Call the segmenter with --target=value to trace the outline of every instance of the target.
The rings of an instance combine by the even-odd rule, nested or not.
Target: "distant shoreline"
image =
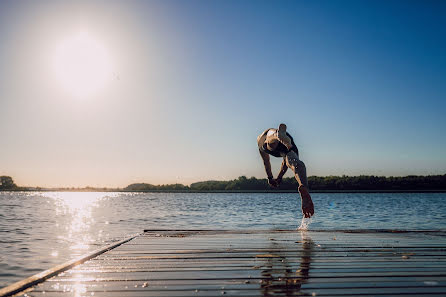
[[[130,193],[266,193],[270,194],[291,193],[298,193],[297,190],[272,190],[268,191],[254,190],[239,190],[205,191],[191,190],[187,191],[181,190],[135,190],[109,189],[40,189],[12,189],[10,190],[0,190],[0,192],[107,192]],[[439,189],[441,190],[313,190],[315,191],[310,190],[311,193],[446,193],[446,190]]]
[[[0,191],[53,191],[76,192],[138,192],[142,193],[146,192],[151,193],[297,193],[298,183],[294,177],[290,177],[284,178],[278,188],[269,188],[267,179],[259,179],[252,177],[241,176],[236,179],[223,181],[211,180],[193,183],[189,185],[178,184],[171,184],[154,185],[149,183],[134,183],[124,187],[99,187],[95,186],[73,187],[63,187],[17,186],[10,176],[0,176]],[[309,176],[308,179],[309,188],[312,193],[408,193],[412,192],[417,193],[442,193],[446,192],[446,174],[442,175],[418,176],[393,177],[377,176],[327,176],[323,177],[317,176]]]

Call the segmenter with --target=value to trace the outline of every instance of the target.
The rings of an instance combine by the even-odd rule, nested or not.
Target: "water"
[[[102,246],[140,232],[144,229],[174,228],[179,229],[287,229],[307,228],[312,230],[367,229],[383,229],[446,230],[446,193],[372,193],[368,194],[342,193],[313,193],[316,214],[311,221],[302,221],[298,195],[293,193],[260,194],[256,193],[65,193],[49,192],[45,193],[33,192],[24,193],[10,192],[0,192],[0,287],[22,279]]]

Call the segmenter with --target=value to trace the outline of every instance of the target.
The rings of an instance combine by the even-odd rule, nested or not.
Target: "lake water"
[[[102,246],[148,229],[297,229],[301,222],[300,199],[297,193],[131,193],[15,192],[0,192],[0,288],[4,286],[81,255]],[[446,193],[313,193],[313,198],[316,213],[309,226],[309,230],[376,229],[446,230]]]

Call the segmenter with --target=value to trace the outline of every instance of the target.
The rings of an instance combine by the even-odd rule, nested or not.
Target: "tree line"
[[[311,176],[308,178],[309,186],[311,191],[446,191],[446,174],[440,175],[416,176],[414,175],[402,177],[391,177],[367,175],[353,176],[328,176],[324,177],[316,176]],[[71,189],[72,188],[59,188],[58,190],[121,191],[175,191],[182,192],[195,191],[199,192],[214,191],[272,191],[276,190],[283,191],[296,191],[298,185],[294,177],[284,178],[281,184],[278,188],[272,189],[269,187],[266,179],[259,179],[252,177],[241,176],[236,179],[225,181],[218,181],[212,180],[193,183],[189,186],[181,184],[173,184],[155,185],[147,183],[135,183],[123,188],[96,188],[92,187]],[[8,176],[0,176],[0,190],[35,190],[35,188],[19,187],[15,184],[12,178]]]
[[[308,179],[309,186],[312,191],[446,191],[446,174],[444,175],[416,176],[394,177],[360,175],[362,176],[328,176],[324,177],[314,176],[310,176]],[[236,179],[225,181],[215,181],[215,180],[192,183],[189,187],[181,184],[166,185],[134,184],[128,186],[123,190],[130,191],[161,191],[165,190],[180,191],[271,191],[266,179],[259,179],[252,177],[241,176]],[[280,186],[276,190],[290,191],[297,190],[298,183],[293,176],[288,178],[284,178]]]

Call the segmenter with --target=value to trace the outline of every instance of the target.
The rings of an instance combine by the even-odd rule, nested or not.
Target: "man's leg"
[[[305,164],[300,160],[299,159],[298,155],[294,151],[290,151],[286,156],[286,160],[288,168],[290,168],[294,172],[296,180],[298,181],[300,187],[302,185],[305,186],[308,190],[308,183]]]
[[[298,189],[301,197],[302,203],[302,211],[305,217],[311,217],[314,213],[314,208],[312,200],[310,195],[308,191],[308,182],[305,165],[299,158],[295,151],[290,151],[286,156],[287,165],[294,173],[296,179],[299,185]]]

